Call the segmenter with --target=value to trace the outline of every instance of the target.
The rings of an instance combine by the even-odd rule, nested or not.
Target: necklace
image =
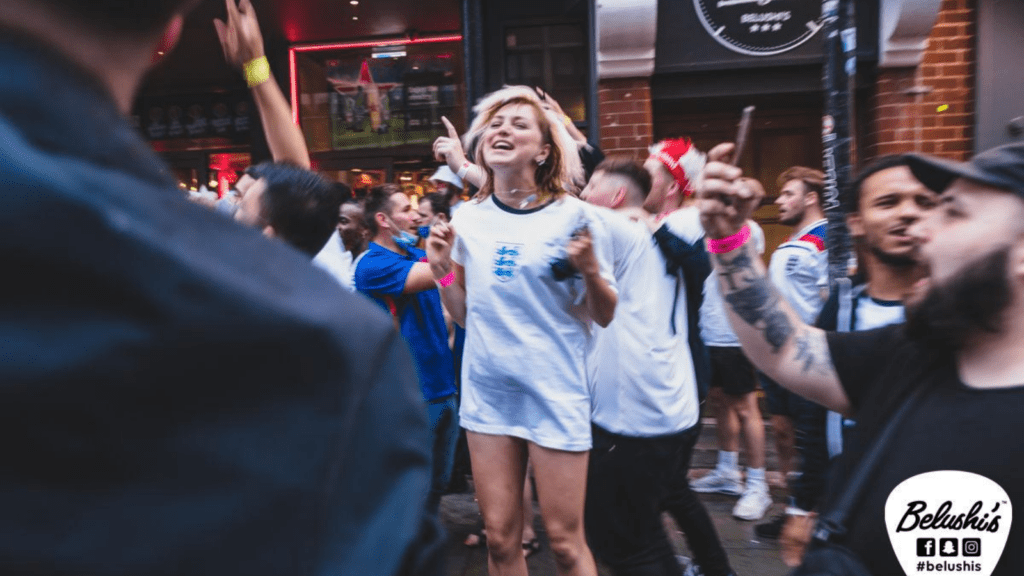
[[[523,209],[531,203],[537,200],[538,196],[536,193],[537,189],[523,189],[513,188],[507,193],[511,200],[514,200],[517,195],[521,193],[530,193],[523,200],[519,202],[518,207],[519,209]],[[547,196],[546,192],[543,196]]]

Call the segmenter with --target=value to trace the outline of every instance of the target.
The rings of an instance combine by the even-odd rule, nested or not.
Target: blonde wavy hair
[[[543,110],[543,102],[533,88],[525,86],[507,86],[482,98],[473,109],[475,116],[468,131],[463,135],[463,148],[472,154],[471,160],[484,168],[488,179],[476,196],[482,200],[493,192],[493,171],[484,160],[482,152],[483,143],[482,136],[490,122],[500,109],[511,104],[529,105],[534,108],[545,144],[551,144],[551,151],[546,161],[536,168],[535,179],[539,191],[545,191],[557,197],[567,193],[578,194],[584,173],[576,142],[569,133],[562,121],[552,112]]]

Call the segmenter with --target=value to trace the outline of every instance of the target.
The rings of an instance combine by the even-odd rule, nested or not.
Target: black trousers
[[[699,425],[672,435],[647,438],[628,437],[611,433],[595,425],[593,429],[593,447],[589,464],[585,520],[588,539],[595,555],[610,567],[617,576],[679,576],[682,572],[661,520],[662,511],[668,511],[684,531],[697,561],[708,576],[725,576],[731,572],[710,517],[689,487],[687,476],[691,456],[699,434]]]
[[[704,576],[728,576],[734,574],[711,518],[695,493],[690,487],[688,476],[693,449],[700,434],[701,423],[692,428],[692,438],[687,446],[685,459],[680,461],[671,480],[669,494],[663,505],[663,509],[671,515],[686,537],[688,545],[694,556],[694,560],[701,568]]]

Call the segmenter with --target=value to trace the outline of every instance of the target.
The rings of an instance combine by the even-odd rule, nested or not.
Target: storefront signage
[[[732,51],[753,56],[770,56],[788,51],[799,46],[816,34],[821,27],[822,4],[820,0],[694,0],[696,11],[705,29],[718,42]]]

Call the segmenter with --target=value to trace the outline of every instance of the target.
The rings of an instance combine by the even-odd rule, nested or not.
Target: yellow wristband
[[[250,88],[255,87],[269,80],[271,73],[269,63],[265,55],[246,62],[243,66],[243,70],[247,83]]]

